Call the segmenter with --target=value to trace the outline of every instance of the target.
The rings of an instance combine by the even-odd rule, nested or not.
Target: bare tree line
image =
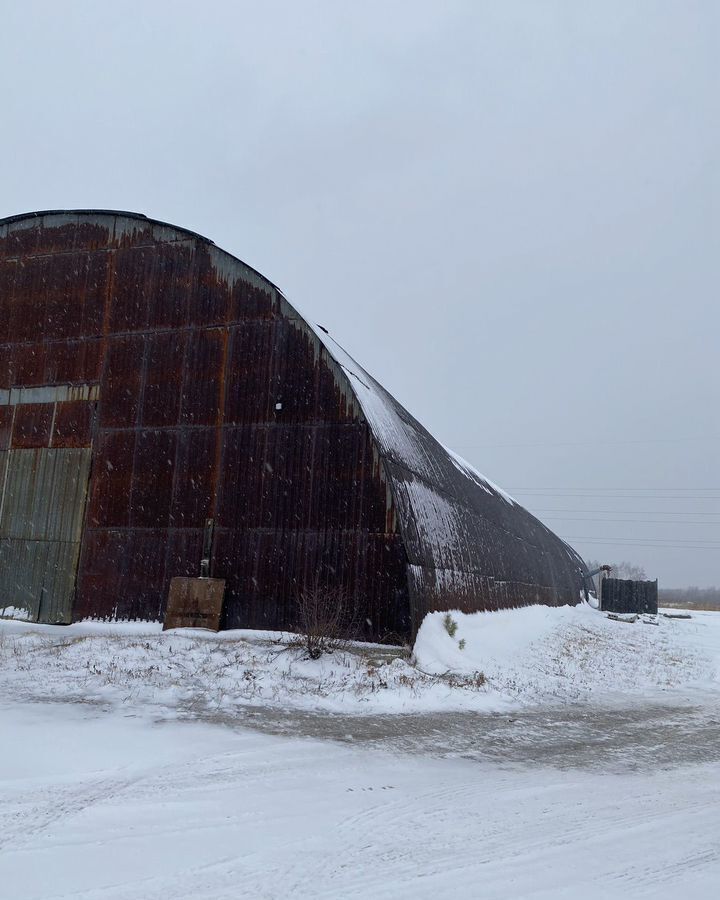
[[[648,577],[643,567],[632,563],[628,561],[622,561],[617,563],[607,563],[611,568],[610,577],[622,579],[635,580],[647,580]],[[596,560],[587,560],[588,569],[592,571],[600,567],[601,563]]]

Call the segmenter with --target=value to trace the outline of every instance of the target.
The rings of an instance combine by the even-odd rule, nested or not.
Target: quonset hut
[[[355,605],[367,639],[384,640],[412,638],[428,610],[489,610],[538,603],[557,605],[578,602],[586,568],[577,553],[507,495],[444,447],[323,331],[305,320],[271,282],[200,235],[132,213],[101,211],[51,211],[0,219],[0,613],[52,624],[90,617],[163,619],[171,576],[196,575],[205,550],[211,575],[225,580],[224,627],[293,628],[300,593],[320,585],[341,589]],[[203,548],[209,519],[213,524],[211,546]]]

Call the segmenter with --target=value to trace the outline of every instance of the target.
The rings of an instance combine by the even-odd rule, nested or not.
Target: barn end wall
[[[51,213],[8,220],[0,226],[0,433],[3,423],[2,391],[69,385],[97,385],[98,401],[86,408],[92,456],[73,617],[162,618],[171,576],[198,574],[206,519],[215,521],[210,574],[227,580],[225,627],[289,628],[297,624],[296,601],[301,591],[323,582],[344,588],[356,608],[362,636],[378,640],[407,637],[411,632],[405,553],[384,468],[371,431],[342,372],[315,334],[269,281],[198,235],[127,213]],[[41,450],[52,452],[53,436],[40,431],[28,440]]]

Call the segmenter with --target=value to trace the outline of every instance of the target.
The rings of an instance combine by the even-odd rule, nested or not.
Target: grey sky
[[[0,216],[39,208],[92,207],[131,209],[199,231],[269,276],[313,320],[322,324],[437,436],[528,506],[587,557],[632,559],[667,586],[720,583],[720,313],[718,308],[720,227],[720,3],[708,2],[402,2],[65,2],[0,1],[0,52],[4,75],[0,161]]]

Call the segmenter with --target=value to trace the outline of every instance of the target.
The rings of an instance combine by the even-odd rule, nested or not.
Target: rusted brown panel
[[[174,576],[193,576],[199,574],[203,548],[204,528],[184,528],[171,528],[167,533],[166,574],[168,579]]]
[[[11,436],[14,408],[6,405],[0,405],[0,452],[9,448],[11,440]]]
[[[227,376],[225,404],[225,422],[235,424],[274,421],[277,392],[272,382],[273,374],[273,349],[276,345],[282,326],[278,321],[268,320],[247,322],[231,328],[229,338]]]
[[[90,526],[116,527],[129,525],[130,517],[130,504],[136,437],[134,430],[99,433],[98,441],[93,454],[94,460],[88,516]]]
[[[9,257],[13,257],[21,255],[28,255],[36,252],[39,244],[40,236],[40,232],[39,223],[31,220],[11,223],[8,227],[5,250]]]
[[[43,268],[44,292],[42,331],[44,340],[74,339],[101,335],[109,275],[109,254],[80,251],[56,254],[53,258],[54,265],[48,269],[45,258],[27,260],[26,266],[39,266]]]
[[[63,383],[89,383],[98,382],[100,375],[100,369],[104,346],[101,340],[96,339],[80,340],[54,341],[45,345],[45,354],[42,384]]]
[[[246,528],[261,521],[261,505],[263,493],[262,477],[264,473],[264,468],[266,433],[264,429],[247,426],[222,429],[222,457],[223,463],[218,495],[217,517],[219,525],[231,528]]]
[[[113,217],[104,217],[104,221],[93,213],[50,211],[48,213],[34,216],[25,220],[24,224],[31,227],[34,231],[32,246],[25,255],[44,255],[67,252],[75,248],[90,250],[108,246],[111,241],[111,234]],[[9,255],[18,249],[6,246],[5,250]]]
[[[83,318],[88,272],[88,255],[82,252],[78,253],[60,253],[52,259],[54,263],[45,273],[45,306],[42,333],[44,338],[52,340],[61,338],[78,337],[82,335]]]
[[[226,628],[264,628],[275,629],[290,626],[294,617],[299,588],[303,585],[302,566],[298,566],[297,543],[304,535],[299,536],[297,532],[278,533],[268,530],[243,530],[234,532],[221,530],[216,533],[211,571],[214,577],[222,577],[227,579],[226,610]],[[295,590],[288,590],[289,584],[294,582]],[[315,565],[314,559],[307,564]]]
[[[337,421],[341,419],[341,412],[338,408],[337,392],[333,390],[329,396],[320,394],[319,368],[316,364],[315,354],[306,336],[287,323],[283,322],[280,338],[280,343],[274,355],[277,361],[276,382],[276,397],[282,404],[282,409],[277,414],[278,420],[285,423],[321,421]]]
[[[0,390],[8,391],[12,384],[12,352],[13,350],[12,345],[0,345]]]
[[[372,455],[370,439],[366,426],[353,423],[342,425],[326,423],[321,425],[281,425],[226,427],[223,431],[223,466],[219,491],[218,523],[226,527],[264,527],[280,529],[363,527],[376,532],[386,531],[386,495],[379,483],[379,473]]]
[[[58,253],[49,259],[45,257],[31,258],[25,262],[26,267],[42,268],[43,296],[42,308],[36,307],[41,314],[37,335],[51,340],[78,336],[82,319],[82,304],[76,299],[81,290],[80,283],[85,281],[85,272],[74,274],[75,270],[80,267],[85,268],[86,257],[78,258],[76,253]]]
[[[113,240],[113,245],[122,249],[152,247],[156,243],[153,224],[149,219],[144,221],[136,218],[128,221],[124,216],[119,215],[116,219]]]
[[[106,303],[110,286],[110,278],[112,259],[111,254],[104,252],[95,252],[90,254],[88,258],[86,279],[82,295],[82,323],[81,332],[84,337],[100,336],[103,331],[103,323]]]
[[[99,410],[99,422],[101,428],[135,426],[138,418],[145,343],[145,338],[141,335],[130,335],[108,339],[105,354],[105,364],[102,376]]]
[[[167,608],[164,619],[163,630],[178,628],[204,628],[215,631],[220,629],[225,589],[225,581],[221,579],[190,577],[174,577],[170,581]]]
[[[56,406],[52,440],[52,447],[89,447],[91,443],[92,429],[92,419],[94,408],[94,402],[82,400],[58,402]]]
[[[34,341],[43,331],[46,301],[46,286],[55,262],[55,257],[40,257],[22,260],[18,266],[10,302],[9,321],[9,334],[14,341]]]
[[[123,564],[123,571],[127,572],[126,581],[119,588],[119,596],[129,601],[131,618],[161,619],[165,608],[168,584],[166,576],[167,530],[138,530],[130,532],[130,540],[127,546],[128,552]]]
[[[9,338],[10,332],[10,320],[11,300],[16,276],[17,262],[14,260],[4,260],[0,257],[0,345],[4,344]]]
[[[167,535],[166,530],[88,529],[85,534],[78,580],[76,617],[95,616],[118,618],[138,618],[156,620],[160,618],[165,605],[167,593],[166,570]]]
[[[147,351],[145,367],[145,383],[142,398],[141,423],[145,426],[165,426],[176,425],[179,420],[185,346],[186,336],[184,332],[171,331],[151,334],[147,338]]]
[[[373,529],[385,527],[387,499],[371,449],[371,438],[364,424],[254,425],[224,429],[223,467],[212,573],[228,579],[227,627],[292,627],[296,622],[296,604],[299,593],[321,579],[330,583],[334,577],[365,610],[362,635],[377,638],[409,634],[409,620],[404,551],[399,536],[373,534]]]
[[[43,217],[39,217],[37,224],[37,240],[33,252],[40,254],[46,254],[67,252],[76,245],[76,241],[79,219],[77,215],[70,214],[60,218],[48,219],[50,227],[44,228],[45,221]]]
[[[315,435],[311,465],[315,481],[311,495],[310,523],[315,527],[347,529],[360,522],[373,533],[386,531],[386,511],[387,495],[379,488],[380,477],[372,456],[370,437],[365,425],[348,423],[343,425],[328,424],[312,427]],[[289,435],[286,431],[285,446],[289,445]],[[302,472],[298,472],[298,482],[302,484]]]
[[[258,457],[254,451],[252,465],[244,466],[241,487],[255,485],[256,489],[248,498],[250,502],[247,512],[250,525],[292,530],[319,527],[313,515],[313,497],[320,488],[321,482],[334,474],[315,467],[317,445],[320,439],[319,429],[310,427],[292,429],[287,426],[270,425],[262,428],[262,455]],[[332,527],[328,519],[327,526]]]
[[[110,242],[110,234],[106,223],[104,223],[92,216],[80,216],[76,230],[75,242],[76,246],[92,251],[106,248]]]
[[[84,532],[78,574],[74,614],[76,620],[87,618],[106,618],[118,615],[118,607],[116,598],[111,592],[118,587],[118,577],[108,565],[108,561],[114,561],[117,557],[118,543],[122,541],[126,531],[112,531],[108,529],[88,529]]]
[[[67,379],[71,382],[90,383],[100,381],[106,346],[104,340],[97,339],[83,341],[83,352],[79,354],[79,367],[75,374],[75,378]]]
[[[113,262],[113,281],[109,325],[112,332],[119,333],[141,330],[148,327],[150,311],[154,290],[155,253],[152,247],[144,248],[129,247],[115,252]]]
[[[226,335],[222,330],[199,330],[190,333],[186,349],[181,404],[181,423],[185,425],[207,425],[216,423],[221,401],[221,387],[223,379],[224,350]]]
[[[367,536],[368,549],[364,571],[364,585],[361,596],[364,619],[360,617],[361,634],[369,639],[383,642],[400,643],[407,641],[411,633],[411,626],[407,577],[407,560],[402,537],[399,533],[371,534]]]
[[[46,365],[47,348],[45,344],[38,342],[15,345],[12,352],[11,379],[13,384],[24,385],[37,385],[45,383],[44,378],[44,373]]]
[[[53,403],[30,403],[16,407],[12,436],[11,446],[15,448],[41,448],[50,446],[50,441],[54,407]]]
[[[225,324],[232,318],[231,299],[231,293],[229,287],[218,279],[211,260],[207,246],[197,247],[195,282],[192,289],[192,299],[189,305],[189,319],[192,324],[204,327]]]
[[[0,344],[0,390],[9,390],[12,384],[12,360],[13,346],[8,344],[2,345]]]
[[[175,465],[177,436],[173,431],[163,430],[144,430],[138,431],[131,486],[130,527],[153,528],[169,526],[173,479]]]
[[[149,323],[152,328],[180,328],[186,326],[189,320],[189,307],[196,302],[193,289],[195,277],[195,248],[192,241],[158,245],[153,252],[152,289],[150,293]]]
[[[358,636],[379,639],[406,637],[408,633],[404,562],[402,549],[396,536],[388,536],[380,544],[378,535],[369,541],[367,533],[328,531],[273,532],[269,530],[253,530],[234,533],[222,530],[216,537],[212,571],[215,577],[227,577],[225,624],[229,628],[300,628],[297,601],[302,592],[327,584],[346,597],[349,607],[354,608]],[[367,604],[368,588],[374,598],[372,605]],[[383,569],[374,569],[379,563]]]
[[[229,357],[225,414],[225,421],[230,423],[265,422],[340,422],[348,420],[348,411],[331,373],[321,362],[307,335],[282,319],[249,320],[230,329]]]
[[[244,319],[271,318],[275,313],[272,292],[269,287],[265,289],[239,277],[234,283],[231,290],[229,318],[232,322]]]
[[[170,521],[174,527],[189,528],[202,527],[206,519],[212,517],[215,492],[216,476],[215,472],[219,434],[216,428],[203,428],[179,431]]]

